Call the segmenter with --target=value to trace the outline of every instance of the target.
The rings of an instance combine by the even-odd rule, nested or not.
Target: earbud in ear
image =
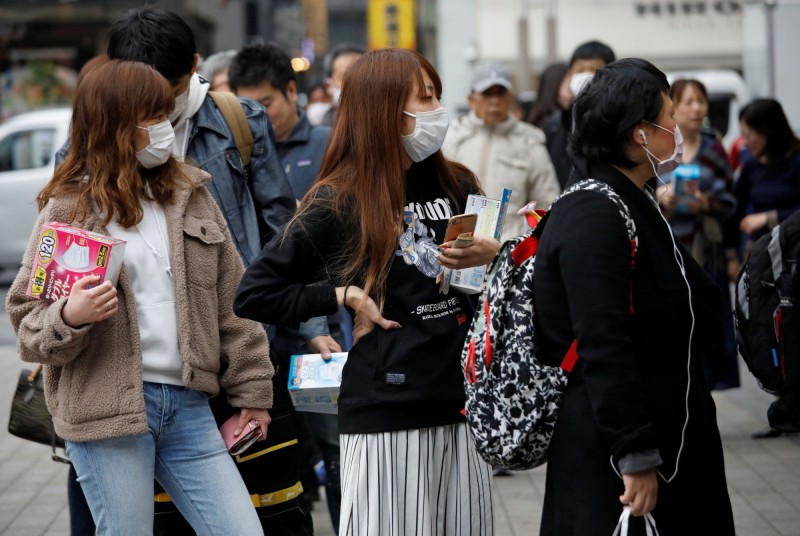
[[[647,146],[648,144],[647,138],[645,133],[643,129],[639,128],[638,131],[642,137],[643,141],[643,145]]]

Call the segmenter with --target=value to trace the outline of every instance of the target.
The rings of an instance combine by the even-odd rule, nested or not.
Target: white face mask
[[[403,136],[403,144],[408,154],[414,162],[420,162],[437,152],[442,147],[449,125],[449,118],[447,110],[442,106],[435,110],[413,114],[404,110],[403,113],[416,119],[416,125],[413,134]]]
[[[321,124],[326,114],[331,107],[331,103],[316,102],[308,104],[306,111],[306,115],[310,124],[313,125],[317,125]]]
[[[89,247],[84,245],[79,245],[78,242],[73,242],[62,256],[62,264],[67,268],[77,271],[82,271],[89,266]]]
[[[570,80],[569,86],[574,98],[576,97],[584,87],[593,77],[595,73],[584,72],[573,74]]]
[[[137,127],[148,131],[150,144],[142,150],[136,153],[137,158],[143,167],[150,169],[161,165],[167,162],[172,155],[172,146],[175,136],[171,123],[167,120],[148,127],[142,127],[137,125]]]
[[[332,100],[333,106],[338,106],[341,94],[342,89],[332,84],[331,86]]]
[[[173,111],[169,115],[169,120],[173,123],[179,119],[182,114],[186,109],[188,105],[189,87],[185,91],[176,97],[175,98],[175,105]]]
[[[672,154],[666,159],[660,160],[648,149],[646,143],[643,147],[647,154],[656,175],[659,176],[672,172],[682,163],[683,147],[684,141],[679,127],[676,124],[674,132],[659,125],[645,121],[653,126],[668,132],[672,133],[674,137],[675,147]],[[657,161],[654,163],[651,157]]]

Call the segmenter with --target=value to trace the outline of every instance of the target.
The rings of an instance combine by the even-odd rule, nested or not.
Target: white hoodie
[[[171,270],[166,218],[163,208],[155,202],[141,200],[144,215],[142,221],[137,225],[126,230],[113,220],[107,226],[110,236],[127,241],[124,256],[124,265],[133,290],[137,313],[142,350],[144,381],[177,385],[184,385],[181,378],[182,364],[178,342],[175,293]]]

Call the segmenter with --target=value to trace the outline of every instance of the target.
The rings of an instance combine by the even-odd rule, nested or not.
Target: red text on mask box
[[[72,287],[78,280],[89,275],[99,276],[99,280],[90,285],[95,286],[109,279],[115,286],[122,266],[126,241],[113,238],[58,222],[51,222],[43,225],[39,234],[27,291],[28,296],[54,302],[69,295]]]

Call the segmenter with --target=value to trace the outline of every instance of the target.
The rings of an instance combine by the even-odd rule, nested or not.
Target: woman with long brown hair
[[[156,70],[142,63],[110,60],[88,71],[78,86],[73,107],[70,152],[38,197],[40,213],[19,274],[8,293],[7,306],[23,360],[44,363],[46,399],[58,434],[63,438],[100,534],[128,535],[153,532],[153,478],[162,486],[198,534],[262,534],[261,526],[246,488],[226,448],[207,400],[225,388],[232,405],[240,408],[238,429],[254,419],[265,435],[272,401],[271,367],[265,333],[259,324],[235,317],[230,304],[244,267],[228,234],[225,220],[205,187],[209,174],[179,163],[170,156],[174,136],[167,115],[174,106],[173,88]],[[68,294],[53,302],[25,296],[42,225],[53,220],[126,241],[118,285],[95,276],[89,268],[69,284]]]
[[[318,180],[306,196],[281,239],[269,244],[248,269],[240,285],[234,305],[236,314],[261,321],[292,326],[310,317],[333,313],[342,304],[354,311],[354,344],[344,369],[338,406],[342,456],[342,504],[339,535],[402,535],[414,532],[434,535],[493,534],[491,470],[476,453],[460,411],[464,408],[463,376],[458,362],[472,311],[466,296],[454,290],[442,294],[437,279],[442,267],[461,268],[489,263],[500,246],[496,240],[477,236],[469,248],[453,248],[451,243],[442,244],[449,217],[463,212],[467,194],[480,191],[473,173],[444,158],[440,150],[449,122],[447,112],[440,104],[441,82],[431,63],[414,51],[385,48],[365,54],[347,69],[336,122]]]

